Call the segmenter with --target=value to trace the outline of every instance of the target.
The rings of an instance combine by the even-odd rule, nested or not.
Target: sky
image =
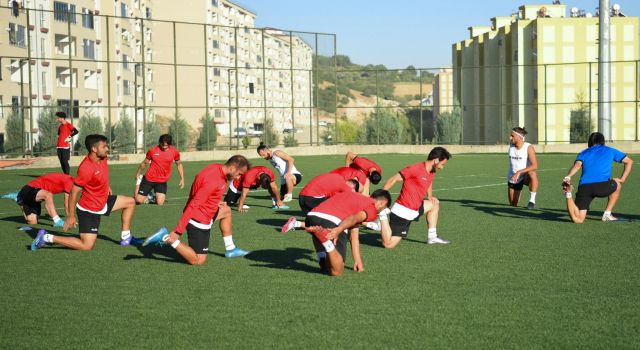
[[[490,25],[491,17],[509,15],[517,10],[523,4],[551,3],[553,1],[495,0],[444,0],[438,1],[428,0],[238,0],[233,1],[257,14],[256,27],[266,27],[313,32],[332,33],[337,35],[337,53],[349,56],[353,62],[360,64],[383,64],[388,68],[405,68],[410,65],[419,68],[435,68],[451,65],[451,47],[453,43],[469,38],[468,27],[476,25]],[[640,0],[610,0],[611,5],[617,3],[621,5],[622,12],[628,16],[640,16]],[[595,9],[599,4],[599,0],[561,0],[569,8],[576,7],[595,14]]]

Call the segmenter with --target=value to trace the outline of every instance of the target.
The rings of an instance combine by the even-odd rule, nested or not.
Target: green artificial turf
[[[172,249],[119,247],[119,212],[102,219],[101,233],[94,251],[78,252],[54,246],[32,252],[27,249],[33,236],[16,229],[23,225],[19,208],[9,200],[0,200],[0,326],[0,348],[394,348],[640,348],[640,222],[606,223],[599,221],[606,200],[595,200],[587,221],[581,225],[570,224],[559,184],[574,160],[574,155],[539,155],[541,185],[535,210],[506,206],[506,155],[456,155],[436,177],[433,193],[442,201],[438,235],[453,242],[450,246],[427,246],[424,218],[412,225],[408,238],[393,250],[382,249],[378,233],[364,229],[361,241],[365,273],[353,273],[351,257],[344,275],[334,279],[318,273],[310,236],[302,230],[281,235],[278,230],[290,214],[298,214],[295,200],[290,211],[272,212],[266,192],[252,192],[247,204],[252,207],[247,214],[234,213],[234,240],[239,247],[253,252],[245,258],[226,259],[218,227],[213,233],[207,265],[195,268],[184,263]],[[206,163],[185,163],[186,189],[179,190],[176,172],[169,186],[167,206],[143,205],[136,208],[132,230],[135,237],[147,236],[161,226],[174,227],[183,207],[192,178]],[[627,180],[614,215],[640,220],[638,169]],[[296,165],[304,175],[303,184],[315,175],[343,164],[343,155],[296,157]],[[59,169],[24,169],[0,172],[0,193],[18,189],[36,175]],[[135,164],[110,167],[112,189],[117,193],[131,195],[134,189]],[[383,180],[405,166],[424,159],[424,155],[372,155],[383,168]],[[49,217],[44,217],[38,226],[53,231]],[[528,191],[524,190],[521,206],[527,205]],[[616,166],[613,174],[619,174],[622,167]],[[267,164],[257,158],[254,164]]]

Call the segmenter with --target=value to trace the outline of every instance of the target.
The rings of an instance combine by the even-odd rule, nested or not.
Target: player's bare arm
[[[147,158],[145,158],[141,163],[138,168],[136,172],[135,176],[136,180],[146,168],[150,162],[151,161]]]
[[[613,178],[617,181],[615,182],[623,183],[625,182],[630,173],[631,169],[633,165],[633,160],[627,156],[622,160],[622,161],[624,168],[623,173],[619,179]]]
[[[388,179],[383,187],[383,189],[388,191],[389,189],[393,187],[396,182],[402,182],[403,180],[402,175],[401,177],[400,173],[398,173]]]
[[[366,220],[367,217],[365,211],[360,212],[349,216],[342,221],[337,227],[332,229],[331,232],[326,236],[330,239],[336,239],[342,231],[356,227],[360,223]]]
[[[283,206],[283,202],[280,199],[280,192],[278,187],[275,181],[271,181],[273,182],[270,182],[270,186],[271,192],[273,196],[276,200],[276,205],[279,207]]]
[[[238,202],[238,212],[244,213],[248,211],[249,210],[244,208],[244,204],[248,195],[249,189],[248,187],[243,187],[242,191],[241,196]]]
[[[292,172],[294,165],[294,158],[282,151],[278,150],[274,152],[278,157],[279,157],[285,161],[286,161],[288,165],[288,169],[287,173],[282,176],[287,179],[291,176],[292,176]]]
[[[358,155],[350,151],[348,152],[347,153],[345,159],[345,167],[349,167],[350,165],[357,156]]]
[[[180,189],[183,189],[184,187],[184,170],[182,162],[179,160],[175,162],[177,167],[180,178],[180,182],[179,185]]]
[[[74,208],[75,208],[79,199],[79,195],[83,188],[74,184],[71,190],[70,196],[68,203],[67,215],[63,229],[65,232],[72,228],[76,226],[76,217]]]
[[[364,266],[361,257],[360,253],[359,236],[359,227],[355,227],[349,230],[349,236],[352,254],[354,261],[353,270],[357,272],[364,272]]]

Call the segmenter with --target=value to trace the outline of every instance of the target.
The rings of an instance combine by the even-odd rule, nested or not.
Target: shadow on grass
[[[322,273],[318,267],[309,265],[301,262],[304,261],[316,263],[313,251],[307,249],[297,248],[287,248],[283,250],[273,249],[256,250],[245,256],[244,258],[256,262],[256,264],[252,264],[252,266],[288,270],[295,270],[310,273]]]
[[[140,246],[135,246],[142,255],[129,254],[122,259],[128,261],[128,260],[147,259],[156,260],[173,263],[188,264],[176,251],[176,250],[166,246],[165,247],[151,246],[144,247]]]
[[[27,225],[23,216],[10,216],[6,217],[3,217],[2,220],[5,221],[12,222],[24,225]]]
[[[440,199],[441,202],[453,202],[458,203],[464,207],[468,207],[480,211],[496,216],[511,218],[526,218],[562,222],[567,222],[568,215],[566,211],[554,209],[527,209],[523,207],[512,207],[502,203],[472,200],[464,199],[460,200],[444,199]]]

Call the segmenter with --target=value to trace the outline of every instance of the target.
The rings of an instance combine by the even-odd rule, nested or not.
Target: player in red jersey
[[[135,209],[135,202],[133,198],[119,195],[112,195],[109,183],[109,170],[107,164],[107,158],[109,149],[107,145],[107,138],[102,135],[93,134],[86,136],[85,145],[89,153],[80,164],[71,192],[67,210],[68,214],[64,224],[64,230],[67,231],[78,224],[80,237],[65,237],[52,235],[43,230],[39,232],[31,246],[31,250],[36,250],[48,243],[58,244],[75,250],[90,250],[94,248],[99,230],[101,216],[109,216],[112,211],[122,210],[122,228],[120,244],[124,246],[131,244],[141,243],[141,241],[131,236],[130,229],[131,220]],[[77,220],[76,213],[73,208],[77,209]]]
[[[344,180],[351,180],[351,179],[355,180],[359,183],[359,187],[358,192],[363,193],[365,186],[368,182],[367,181],[367,177],[364,172],[354,168],[350,167],[340,167],[330,171],[330,173],[337,174],[343,177]]]
[[[53,227],[63,227],[64,221],[59,217],[55,207],[54,199],[54,195],[64,193],[64,205],[65,213],[68,209],[68,196],[73,185],[73,178],[67,174],[61,173],[51,173],[39,177],[31,181],[18,192],[16,199],[17,204],[21,207],[25,220],[27,224],[34,225],[38,223],[38,219],[41,214],[41,203],[44,202],[47,211],[54,223]]]
[[[435,147],[430,152],[426,161],[407,166],[397,174],[389,178],[383,188],[388,190],[397,182],[403,182],[401,191],[399,196],[389,212],[384,212],[379,215],[382,241],[385,248],[394,248],[406,237],[412,221],[417,221],[423,213],[427,213],[428,233],[427,244],[447,244],[451,243],[438,237],[436,229],[439,212],[439,201],[432,193],[432,186],[437,170],[443,169],[447,162],[451,157],[450,153],[443,147]],[[428,199],[423,198],[427,195]]]
[[[299,205],[305,215],[326,200],[338,193],[345,192],[358,192],[359,188],[359,182],[354,179],[345,180],[341,175],[333,173],[326,173],[315,177],[301,190],[299,197]],[[286,223],[281,228],[282,233],[288,232],[296,228],[305,228],[304,221],[297,221],[295,217],[290,217]]]
[[[368,197],[358,193],[350,192],[338,193],[309,212],[306,217],[305,223],[308,231],[313,234],[313,241],[319,261],[321,269],[327,272],[332,276],[339,276],[343,273],[346,255],[347,230],[351,245],[351,249],[354,261],[353,270],[359,272],[364,272],[364,266],[360,255],[359,242],[359,226],[362,222],[375,220],[379,212],[388,207],[391,201],[389,192],[379,188]]]
[[[225,164],[211,164],[197,174],[191,187],[190,194],[182,215],[176,227],[170,232],[163,227],[145,241],[143,245],[168,243],[191,265],[201,265],[205,263],[208,256],[210,233],[214,221],[220,221],[219,226],[222,233],[226,251],[225,256],[229,258],[243,256],[249,253],[235,246],[232,236],[232,213],[230,208],[226,203],[221,202],[224,192],[227,187],[227,181],[239,177],[246,172],[250,165],[247,159],[239,154],[228,159]],[[180,237],[186,230],[188,238],[188,245],[181,244]]]
[[[369,181],[367,181],[364,185],[363,193],[369,194],[370,183],[377,185],[381,180],[382,171],[380,166],[376,163],[369,159],[358,155],[350,151],[346,153],[345,162],[345,167],[349,167],[363,172]]]
[[[156,199],[155,201],[157,205],[163,205],[166,199],[167,187],[167,181],[171,178],[172,164],[175,161],[180,178],[179,188],[184,189],[184,173],[183,166],[180,160],[180,154],[178,150],[172,146],[172,136],[168,134],[164,134],[159,137],[158,145],[151,148],[147,151],[146,156],[136,171],[136,180],[139,181],[136,188],[135,199],[137,204],[144,203],[151,191],[154,191]],[[152,163],[144,176],[140,177],[142,173],[149,163]]]
[[[280,193],[277,185],[275,181],[275,175],[268,167],[262,166],[255,166],[250,169],[238,179],[234,180],[230,185],[224,200],[229,205],[238,204],[238,211],[243,213],[248,211],[249,207],[245,205],[245,203],[249,190],[257,189],[259,187],[268,190],[272,198],[272,204],[274,209],[288,209],[289,207],[283,204],[283,203],[280,199]]]
[[[70,172],[69,159],[70,161],[71,141],[73,136],[78,134],[78,130],[69,122],[66,120],[67,116],[65,112],[56,112],[57,121],[60,124],[58,128],[58,134],[56,147],[57,151],[57,155],[59,159],[63,172],[68,175]]]

